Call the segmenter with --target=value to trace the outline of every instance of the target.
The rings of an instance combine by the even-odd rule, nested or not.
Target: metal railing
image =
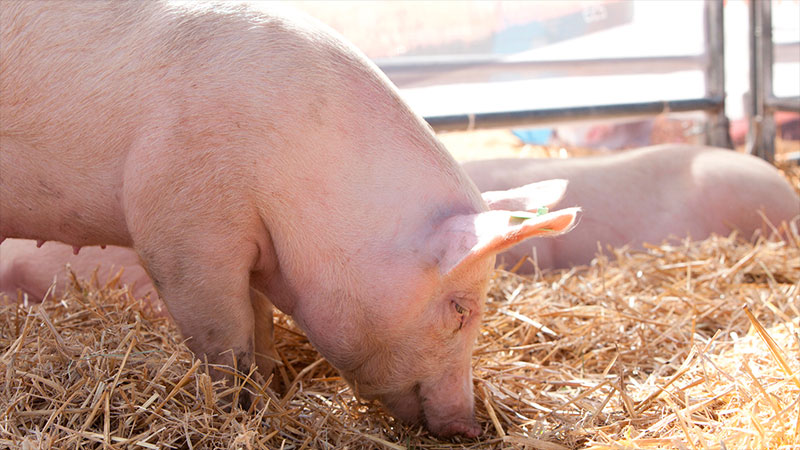
[[[428,78],[448,71],[470,69],[458,75],[458,82],[468,81],[488,72],[493,72],[505,68],[536,73],[555,70],[567,73],[578,71],[584,75],[588,72],[594,75],[642,73],[661,73],[702,68],[705,75],[705,95],[701,98],[557,108],[516,110],[429,116],[424,117],[436,131],[446,131],[517,127],[557,122],[650,116],[671,112],[704,111],[708,117],[706,140],[709,145],[732,148],[729,132],[729,123],[725,113],[724,41],[723,24],[723,0],[704,0],[704,51],[702,55],[578,60],[565,61],[519,60],[508,61],[498,57],[405,58],[400,60],[376,61],[379,67],[399,86],[412,84],[416,86],[431,84]]]
[[[750,82],[748,105],[748,131],[746,147],[746,153],[754,154],[770,162],[774,162],[775,154],[775,138],[776,130],[774,118],[774,111],[785,111],[800,112],[800,97],[775,97],[773,90],[773,76],[774,50],[781,50],[775,48],[772,37],[772,8],[770,0],[751,0],[749,4],[749,20]],[[781,47],[800,50],[800,46],[796,44],[789,44]]]
[[[717,115],[725,100],[721,97],[633,103],[539,109],[446,115],[428,116],[424,118],[435,131],[450,131],[528,126],[557,122],[561,123],[594,119],[628,118],[654,116],[666,112],[681,112],[704,111],[712,115]]]

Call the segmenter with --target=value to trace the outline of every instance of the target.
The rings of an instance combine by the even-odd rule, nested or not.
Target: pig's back
[[[258,14],[234,3],[211,6],[202,3],[157,1],[127,2],[22,1],[3,3],[1,14],[0,109],[3,119],[3,135],[25,143],[29,149],[69,163],[86,165],[85,157],[96,163],[106,162],[105,169],[120,165],[118,154],[123,153],[148,135],[206,119],[206,115],[232,114],[224,105],[236,106],[239,115],[246,116],[250,107],[264,108],[264,93],[289,88],[294,70],[302,78],[301,58],[296,57],[308,40],[288,38],[305,33],[301,21],[292,22],[265,12]],[[280,81],[281,86],[265,86],[265,78]]]
[[[187,161],[203,159],[211,146],[232,156],[219,158],[255,165],[245,153],[264,146],[265,135],[278,135],[288,122],[297,123],[297,98],[314,98],[310,91],[324,88],[327,80],[304,75],[321,60],[313,52],[336,52],[338,44],[302,19],[255,10],[238,4],[154,1],[128,2],[21,1],[4,3],[0,11],[0,141],[0,208],[3,214],[0,236],[61,240],[79,245],[104,244],[131,245],[125,221],[124,186],[141,179],[141,172],[155,168],[189,166]]]

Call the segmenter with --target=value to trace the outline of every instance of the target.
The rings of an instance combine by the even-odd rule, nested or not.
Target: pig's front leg
[[[251,300],[248,278],[248,271],[220,257],[195,249],[173,253],[160,254],[157,250],[139,249],[142,260],[169,311],[191,350],[201,359],[207,360],[211,367],[211,374],[216,378],[222,378],[224,373],[213,366],[220,365],[235,367],[246,374],[254,362],[254,310]]]
[[[132,242],[163,301],[191,350],[200,358],[209,361],[212,377],[232,379],[219,365],[236,366],[240,373],[247,373],[255,362],[255,312],[250,290],[251,274],[261,261],[269,260],[271,244],[267,244],[268,233],[259,215],[245,176],[252,170],[249,160],[243,161],[242,153],[214,147],[207,142],[215,133],[199,134],[190,129],[167,129],[161,134],[156,126],[152,134],[143,138],[142,144],[132,149],[125,167],[122,197],[127,228]]]
[[[258,252],[255,245],[242,230],[232,226],[225,227],[195,216],[193,220],[183,220],[181,212],[173,211],[173,216],[163,218],[151,216],[144,222],[148,225],[139,227],[134,223],[133,235],[135,246],[154,284],[190,349],[200,358],[209,361],[211,376],[217,379],[226,378],[232,382],[232,376],[219,369],[220,365],[235,367],[242,373],[247,373],[255,361],[255,314],[249,286],[251,266]],[[241,404],[248,407],[250,396],[242,391]]]

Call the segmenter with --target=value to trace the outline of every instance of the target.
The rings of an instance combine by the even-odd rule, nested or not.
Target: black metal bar
[[[722,96],[714,98],[705,98],[663,101],[556,108],[509,111],[483,112],[479,113],[429,116],[424,118],[435,131],[464,131],[478,129],[515,127],[598,119],[651,116],[671,112],[705,111],[714,113],[720,110],[724,104]]]

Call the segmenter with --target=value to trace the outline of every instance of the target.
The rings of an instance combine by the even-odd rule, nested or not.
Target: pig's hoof
[[[444,425],[438,430],[433,430],[438,437],[444,438],[448,438],[457,436],[461,436],[472,439],[479,437],[482,433],[481,427],[473,420],[465,421],[467,420],[459,420],[457,421],[451,422]]]

